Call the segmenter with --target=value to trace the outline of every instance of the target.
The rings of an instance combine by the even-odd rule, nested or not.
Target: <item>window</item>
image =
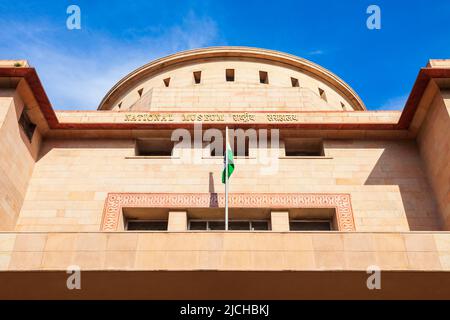
[[[233,155],[236,157],[249,157],[249,148],[250,142],[249,137],[235,137],[234,139],[230,138],[230,144],[233,151]],[[204,144],[204,146],[209,148],[209,155],[212,157],[223,157],[224,150],[225,146],[224,144],[220,147],[213,141],[210,143]]]
[[[233,69],[226,69],[226,81],[229,82],[234,82],[235,78],[235,70]]]
[[[268,221],[264,220],[246,221],[248,220],[230,220],[228,224],[229,230],[241,230],[254,231],[269,230],[269,225]],[[207,221],[199,220],[190,220],[188,228],[190,230],[202,230],[206,231],[213,230],[225,230],[225,222],[222,220],[205,220]]]
[[[332,230],[331,227],[331,221],[329,220],[293,220],[289,221],[290,231],[328,231]]]
[[[170,77],[163,80],[165,87],[169,87],[171,78]]]
[[[194,73],[193,71],[194,80],[195,84],[200,84],[201,82],[201,71],[195,71]]]
[[[122,103],[121,101],[118,105],[119,110],[120,109],[122,105]]]
[[[167,230],[168,225],[168,221],[166,220],[128,220],[127,223],[126,229],[129,230],[146,230],[159,231],[163,231]]]
[[[340,102],[341,106],[342,109],[345,110],[346,110],[345,104],[342,102]]]
[[[24,107],[24,109],[19,119],[19,124],[23,130],[29,141],[31,142],[32,140],[33,135],[36,128],[36,126],[29,118],[27,112]]]
[[[320,88],[318,88],[320,97],[325,101],[327,101],[327,99],[326,94],[324,90]]]
[[[156,138],[154,139],[140,139],[136,140],[136,146],[135,150],[137,156],[171,156],[174,145],[174,142],[169,139],[160,139]]]
[[[324,156],[323,141],[319,139],[309,138],[293,138],[291,139],[287,139],[284,141],[285,147],[285,153],[286,157],[305,156]]]
[[[295,78],[291,77],[291,81],[292,87],[299,87],[299,82],[297,78]]]
[[[143,88],[142,88],[138,90],[138,93],[141,98],[143,93]]]
[[[268,73],[265,71],[259,71],[259,76],[261,85],[262,84],[267,84],[269,83],[268,78]]]

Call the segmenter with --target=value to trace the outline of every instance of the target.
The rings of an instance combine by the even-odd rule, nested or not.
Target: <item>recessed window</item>
[[[170,77],[163,80],[165,87],[169,87],[171,78]]]
[[[235,70],[233,69],[226,69],[226,81],[229,82],[234,82],[235,80]]]
[[[119,110],[120,109],[122,105],[122,103],[121,101],[118,105]]]
[[[299,82],[297,78],[295,78],[291,77],[291,81],[292,87],[299,87]]]
[[[269,230],[269,222],[266,220],[254,220],[256,221],[250,220],[251,221],[243,220],[230,220],[228,224],[229,230],[243,230],[250,231],[265,230]],[[188,225],[189,230],[202,230],[206,231],[213,230],[225,230],[225,222],[222,220],[190,220]]]
[[[29,118],[27,112],[24,107],[24,109],[19,119],[19,124],[23,130],[29,141],[31,142],[36,126]]]
[[[325,101],[327,101],[327,99],[326,94],[324,90],[320,88],[318,88],[319,92],[319,96]]]
[[[293,220],[289,221],[290,231],[328,231],[332,230],[331,225],[331,221],[329,220]]]
[[[174,145],[174,142],[169,139],[159,139],[157,138],[153,139],[140,139],[136,140],[136,156],[171,156]]]
[[[192,73],[194,74],[193,75],[195,84],[200,84],[201,82],[201,71],[196,71]]]
[[[129,230],[135,230],[162,231],[166,231],[168,227],[168,221],[166,220],[128,220],[127,223],[126,229]]]
[[[345,104],[342,102],[340,102],[341,106],[342,109],[345,110],[346,110]]]
[[[259,76],[261,85],[262,84],[268,84],[269,82],[268,77],[268,73],[265,71],[259,71]]]
[[[285,153],[286,157],[311,156],[323,156],[324,154],[323,145],[323,141],[319,139],[307,138],[293,138],[284,140],[285,148]]]
[[[141,98],[143,93],[143,88],[142,88],[138,90],[138,93]]]
[[[249,151],[250,139],[247,135],[246,137],[235,137],[231,142],[234,156],[243,157],[248,157],[249,155]]]

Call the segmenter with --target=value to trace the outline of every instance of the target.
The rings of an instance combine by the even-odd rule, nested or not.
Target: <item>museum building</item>
[[[234,299],[368,298],[450,298],[450,60],[431,60],[421,69],[402,111],[370,111],[352,88],[335,74],[312,62],[289,54],[270,50],[242,47],[213,47],[180,52],[151,62],[129,73],[107,92],[96,111],[54,110],[34,68],[22,60],[0,60],[0,298],[89,298]],[[223,166],[222,141],[215,150],[207,132],[224,134],[226,128],[244,135],[230,137],[236,167],[229,181],[229,229],[225,230],[224,210],[226,199],[221,178]],[[81,290],[68,290],[66,283],[69,269],[74,266],[81,269]],[[368,269],[381,269],[382,288],[378,290],[367,288]],[[180,136],[189,138],[181,143]]]

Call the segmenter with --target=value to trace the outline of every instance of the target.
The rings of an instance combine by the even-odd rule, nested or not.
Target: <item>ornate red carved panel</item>
[[[155,208],[159,207],[176,208],[203,208],[224,207],[225,203],[225,198],[224,194],[207,193],[109,193],[105,202],[101,227],[101,231],[116,231],[119,223],[122,208],[144,207]],[[241,208],[310,208],[336,208],[336,218],[339,231],[355,231],[354,221],[350,198],[350,194],[308,194],[286,193],[282,194],[248,193],[235,193],[229,195],[229,206]]]

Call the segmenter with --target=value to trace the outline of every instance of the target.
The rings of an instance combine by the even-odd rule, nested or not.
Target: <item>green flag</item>
[[[227,143],[224,157],[224,168],[222,174],[222,183],[225,183],[226,169],[226,164],[227,160],[225,157],[228,157],[228,178],[230,177],[234,170],[234,166],[233,153],[229,144],[230,143]]]

